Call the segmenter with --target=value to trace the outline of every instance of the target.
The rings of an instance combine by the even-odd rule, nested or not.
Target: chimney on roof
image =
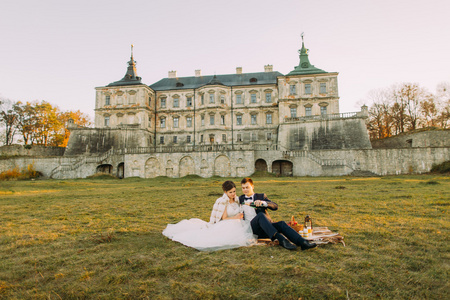
[[[236,67],[236,74],[242,74],[242,67]]]
[[[197,70],[195,70],[195,77],[200,77],[201,75],[201,70],[199,69]]]
[[[265,72],[273,72],[273,65],[265,65],[264,68]]]
[[[176,78],[177,76],[177,71],[169,71],[168,74],[168,78]]]

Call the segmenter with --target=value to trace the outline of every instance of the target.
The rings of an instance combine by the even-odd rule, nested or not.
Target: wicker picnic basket
[[[298,222],[296,222],[294,216],[293,217],[292,215],[290,223],[289,221],[288,224],[288,225],[294,229],[294,230],[298,232],[303,230],[303,224],[298,224]]]

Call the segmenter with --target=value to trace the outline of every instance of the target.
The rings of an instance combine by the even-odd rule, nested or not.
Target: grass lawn
[[[0,182],[0,298],[16,299],[252,299],[446,299],[449,294],[449,229],[450,177],[433,175],[363,178],[345,177],[255,178],[255,192],[263,192],[279,205],[279,210],[271,213],[272,219],[289,221],[292,214],[298,220],[310,213],[316,226],[327,226],[343,235],[346,245],[323,245],[308,251],[289,251],[277,246],[257,246],[207,253],[197,251],[167,239],[161,233],[167,224],[194,217],[208,220],[213,203],[222,194],[221,187],[224,178],[142,179],[102,179],[7,181]]]

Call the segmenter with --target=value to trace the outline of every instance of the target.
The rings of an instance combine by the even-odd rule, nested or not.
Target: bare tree
[[[438,114],[436,123],[437,123],[439,127],[444,128],[450,128],[450,82],[443,82],[437,85],[436,98]]]
[[[418,128],[431,127],[450,128],[450,83],[443,83],[439,84],[435,95],[422,88],[418,84],[406,83],[402,84],[394,85],[388,88],[371,91],[368,96],[368,100],[372,103],[369,108],[369,117],[367,121],[367,127],[371,139],[378,139],[387,137],[408,131],[414,130]]]
[[[14,140],[14,136],[17,130],[17,116],[13,108],[13,102],[8,99],[0,99],[0,122],[4,129],[4,145],[11,145]]]
[[[387,90],[381,89],[377,89],[379,90],[374,90],[369,93],[369,100],[373,103],[369,110],[369,116],[367,124],[369,135],[371,139],[379,139],[391,136],[392,134],[393,119],[390,113],[390,96]]]

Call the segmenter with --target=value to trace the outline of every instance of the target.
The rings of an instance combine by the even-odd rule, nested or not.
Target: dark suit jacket
[[[278,205],[274,202],[273,202],[266,197],[265,198],[263,193],[255,193],[253,199],[254,201],[259,200],[266,201],[268,205],[268,207],[261,207],[255,208],[257,214],[260,212],[264,213],[268,216],[269,220],[271,220],[269,214],[268,215],[267,209],[273,210],[277,210],[278,209]],[[239,202],[240,204],[244,204],[245,196],[246,195],[241,195],[239,198]]]

